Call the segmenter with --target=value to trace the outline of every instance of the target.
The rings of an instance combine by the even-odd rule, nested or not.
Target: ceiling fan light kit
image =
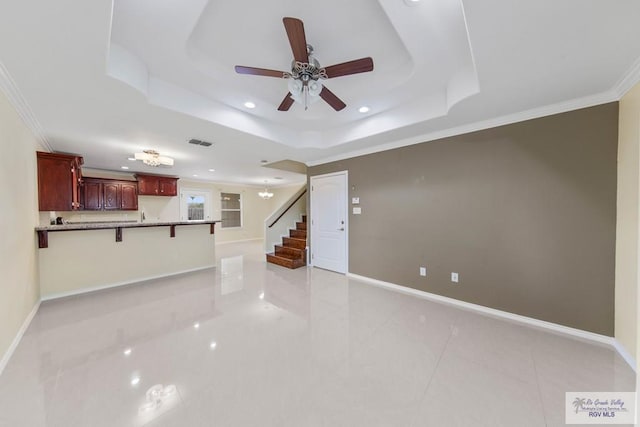
[[[278,111],[288,111],[294,102],[301,104],[305,110],[312,104],[321,98],[331,106],[334,110],[339,111],[345,108],[346,104],[325,86],[319,80],[373,71],[373,60],[369,57],[359,59],[323,68],[313,54],[313,46],[307,45],[303,22],[298,18],[284,17],[283,21],[294,57],[291,66],[291,71],[287,72],[244,66],[236,66],[235,71],[240,74],[244,74],[288,79],[288,86],[289,92],[278,107]]]
[[[149,166],[156,167],[162,165],[169,166],[173,166],[174,162],[174,159],[165,156],[161,156],[157,151],[153,150],[145,150],[141,153],[135,153],[134,156],[135,160],[141,160],[144,164]]]

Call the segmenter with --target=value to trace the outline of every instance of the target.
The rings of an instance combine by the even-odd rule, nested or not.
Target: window
[[[191,190],[185,189],[181,191],[181,205],[180,212],[182,221],[197,221],[210,220],[211,216],[210,211],[211,207],[210,203],[211,197],[209,192],[200,190]]]
[[[188,214],[187,219],[189,221],[200,220],[204,220],[204,210],[205,198],[200,195],[189,195],[187,202],[187,210]]]
[[[235,193],[221,193],[221,228],[236,228],[242,226],[242,211],[241,194]]]

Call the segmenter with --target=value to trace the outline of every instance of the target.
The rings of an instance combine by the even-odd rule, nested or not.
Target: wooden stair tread
[[[305,262],[300,258],[292,258],[282,255],[277,255],[274,253],[269,253],[271,254],[266,254],[267,262],[275,264],[292,269],[298,268],[304,266]]]
[[[290,237],[302,239],[305,239],[306,241],[307,234],[306,230],[304,230],[290,229],[289,232]]]
[[[273,253],[266,254],[266,258],[267,262],[282,266],[288,268],[293,269],[301,267],[307,264],[306,254],[307,236],[307,230],[306,215],[302,215],[302,222],[296,222],[296,229],[289,229],[289,236],[282,236],[282,245],[275,245]]]
[[[293,247],[297,248],[302,249],[306,248],[306,239],[300,239],[289,237],[283,237],[283,246],[289,247]]]

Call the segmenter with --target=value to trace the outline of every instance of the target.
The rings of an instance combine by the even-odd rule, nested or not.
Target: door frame
[[[310,266],[314,266],[313,253],[313,232],[314,228],[313,224],[314,200],[313,184],[315,179],[343,175],[345,180],[345,196],[344,205],[346,214],[345,217],[345,270],[344,275],[349,274],[349,187],[348,170],[344,170],[318,175],[310,176],[310,202],[309,217],[311,221],[309,234],[310,238],[310,253],[307,261]]]
[[[181,221],[188,221],[187,219],[183,219],[183,217],[186,218],[187,212],[185,212],[185,207],[186,207],[184,199],[185,194],[188,193],[200,194],[205,196],[205,209],[204,213],[205,217],[203,220],[193,220],[188,222],[199,222],[211,220],[213,213],[213,193],[211,190],[203,188],[180,188],[178,193],[179,195],[179,215]]]

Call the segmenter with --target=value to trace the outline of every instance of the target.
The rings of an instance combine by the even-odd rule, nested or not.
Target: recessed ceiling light
[[[370,111],[369,107],[365,106],[361,106],[363,107],[360,107],[358,111],[361,113],[366,113]]]
[[[215,172],[215,169],[208,169],[209,172]]]
[[[123,351],[123,352],[125,356],[129,356],[132,352],[132,349],[130,348],[128,348]]]
[[[129,168],[128,166],[121,166],[121,169],[126,170],[130,169]]]
[[[405,4],[407,4],[409,6],[415,6],[419,4],[420,0],[404,0]]]
[[[263,300],[265,296],[264,292],[263,292],[259,295],[259,299]]]
[[[196,324],[195,322],[193,326],[196,330],[197,329],[201,326],[200,325],[197,321]]]
[[[193,174],[193,177],[198,177],[198,175],[197,174]]]
[[[127,161],[128,160],[131,161],[135,161],[137,160],[133,157],[128,157]]]
[[[132,386],[135,386],[139,384],[141,379],[140,378],[140,377],[135,376],[137,377],[132,378],[131,383]]]
[[[252,101],[248,101],[244,103],[244,106],[247,108],[252,109],[256,107],[255,103],[251,102]]]
[[[211,349],[215,349],[217,346],[217,344],[214,340],[212,343],[211,341],[210,347]]]

